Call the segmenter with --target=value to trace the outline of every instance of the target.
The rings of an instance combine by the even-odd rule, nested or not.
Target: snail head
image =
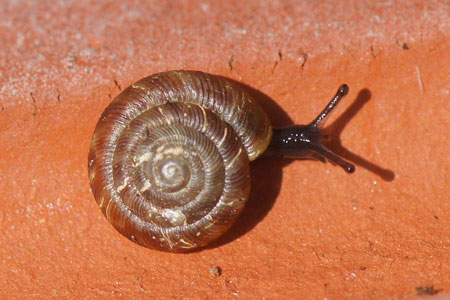
[[[312,158],[324,162],[329,161],[343,168],[348,173],[353,173],[355,169],[354,165],[346,161],[325,147],[322,142],[327,136],[323,134],[323,128],[332,111],[336,108],[337,104],[348,94],[349,90],[347,85],[343,84],[339,88],[336,94],[328,104],[316,118],[310,123],[306,125],[295,125],[283,128],[273,129],[273,135],[267,152],[289,158],[302,159]]]

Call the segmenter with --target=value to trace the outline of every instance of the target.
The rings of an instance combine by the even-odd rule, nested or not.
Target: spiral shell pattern
[[[252,98],[235,83],[221,77],[194,71],[169,71],[142,79],[126,89],[106,108],[97,124],[90,146],[88,167],[91,187],[98,205],[109,221],[122,234],[135,242],[147,247],[164,251],[179,252],[206,245],[228,230],[245,205],[250,189],[249,161],[258,157],[268,146],[272,132],[267,116]]]

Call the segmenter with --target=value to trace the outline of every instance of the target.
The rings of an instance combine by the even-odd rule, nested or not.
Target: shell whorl
[[[124,235],[134,241],[150,248],[176,252],[203,246],[218,237],[230,227],[245,205],[250,189],[249,161],[255,159],[266,149],[271,137],[271,130],[267,116],[251,97],[232,82],[221,77],[194,71],[169,71],[142,79],[123,91],[106,109],[100,118],[91,141],[89,156],[89,172],[91,187],[97,202],[109,221]]]

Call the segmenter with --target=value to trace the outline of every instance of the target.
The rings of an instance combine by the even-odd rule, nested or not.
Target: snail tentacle
[[[317,117],[309,125],[296,125],[273,130],[273,136],[268,151],[273,155],[279,155],[285,157],[299,159],[310,158],[318,160],[322,162],[330,161],[335,164],[341,167],[348,173],[353,173],[355,170],[355,166],[349,162],[346,161],[325,147],[322,142],[324,138],[322,129],[332,112],[340,101],[348,94],[349,90],[348,85],[344,84],[339,87],[335,95],[332,99]]]

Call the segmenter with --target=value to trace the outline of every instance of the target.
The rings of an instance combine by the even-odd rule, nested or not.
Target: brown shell
[[[91,187],[98,205],[109,221],[120,232],[133,241],[150,248],[166,251],[179,252],[206,245],[228,230],[242,210],[248,198],[250,187],[249,162],[264,152],[270,141],[272,131],[267,116],[256,102],[236,84],[222,77],[194,71],[171,71],[154,75],[140,80],[123,91],[104,111],[97,124],[90,146],[88,167]]]

